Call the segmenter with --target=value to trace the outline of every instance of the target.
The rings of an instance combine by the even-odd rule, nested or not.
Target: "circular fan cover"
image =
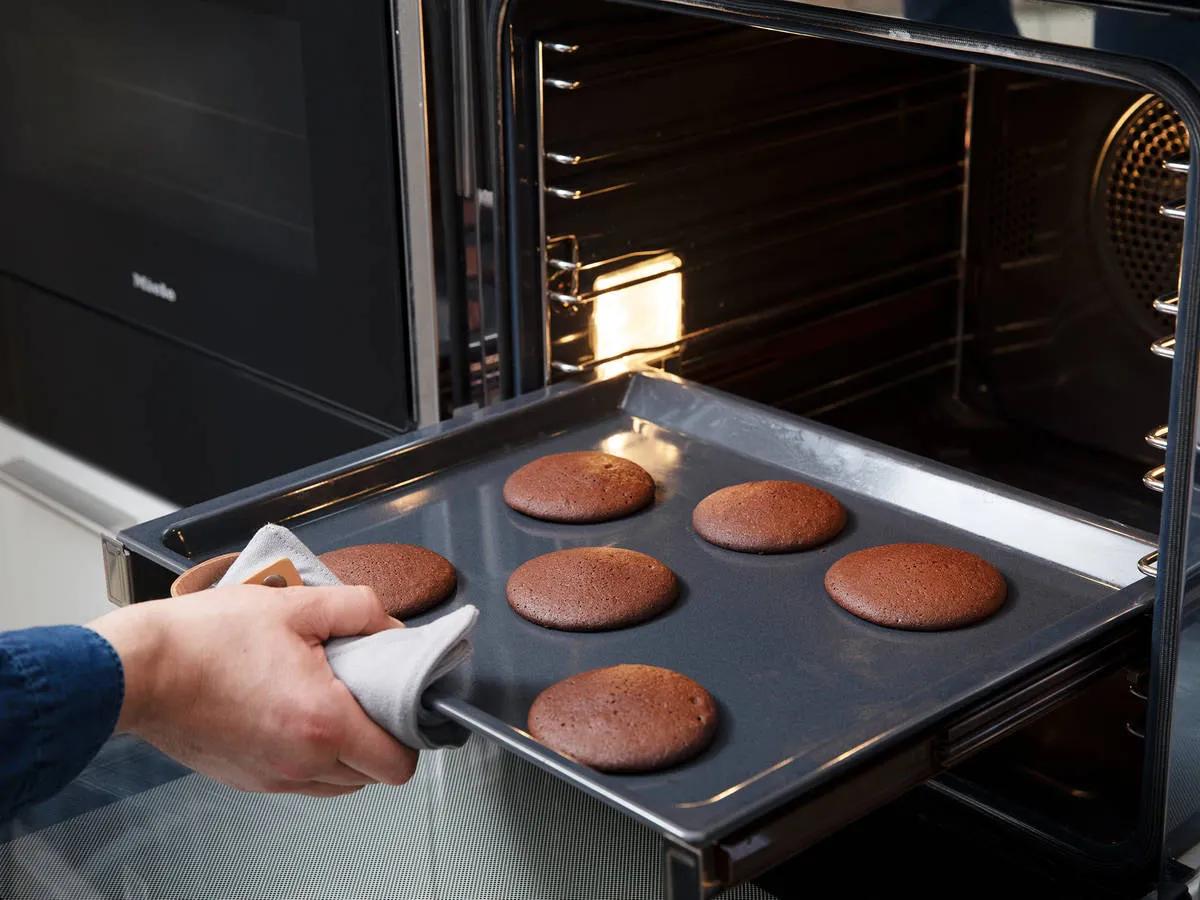
[[[1126,310],[1148,334],[1158,337],[1174,327],[1170,319],[1152,311],[1153,299],[1177,288],[1183,227],[1180,222],[1160,215],[1159,206],[1180,199],[1185,193],[1186,175],[1164,169],[1164,160],[1188,154],[1188,134],[1179,114],[1160,98],[1148,95],[1129,108],[1116,123],[1102,153],[1095,182],[1095,195],[1106,252],[1101,254],[1117,283],[1117,295],[1127,299]]]

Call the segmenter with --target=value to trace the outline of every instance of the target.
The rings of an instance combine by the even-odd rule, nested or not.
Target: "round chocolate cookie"
[[[846,522],[846,513],[840,502],[827,492],[801,482],[777,480],[767,480],[742,483],[717,490],[699,503],[693,511],[693,528],[703,539],[719,547],[747,553],[783,553],[807,549],[828,541],[841,532]]]
[[[544,627],[568,631],[596,631],[622,628],[649,619],[671,606],[678,596],[678,584],[674,572],[653,557],[633,550],[608,547],[587,547],[556,551],[532,559],[517,568],[508,580],[507,597],[510,606],[521,616]]]
[[[692,679],[670,670],[647,665],[625,664],[583,672],[552,685],[540,693],[529,710],[528,725],[531,735],[546,746],[593,768],[610,772],[644,772],[667,768],[695,756],[709,745],[717,729],[717,708],[710,694]]]
[[[319,558],[343,583],[367,586],[373,589],[388,614],[401,620],[420,614],[448,598],[456,589],[457,577],[454,566],[441,555],[420,546],[394,543],[378,543],[345,547],[321,554]]]
[[[954,548],[925,543],[900,543],[869,548],[852,553],[837,561],[826,573],[825,588],[834,601],[856,616],[883,626],[909,630],[946,630],[973,624],[993,615],[1003,604],[1007,593],[1005,579],[992,565],[974,554]]]
[[[514,510],[538,519],[567,523],[590,523],[606,521],[628,515],[652,503],[655,495],[655,482],[644,469],[631,461],[599,451],[577,451],[544,456],[521,467],[506,480],[503,490],[504,501]]]

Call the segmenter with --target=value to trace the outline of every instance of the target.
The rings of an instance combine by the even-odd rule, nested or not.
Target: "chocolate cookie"
[[[1006,597],[1006,584],[1002,575],[988,562],[966,551],[934,544],[900,543],[869,548],[849,554],[835,563],[826,574],[824,586],[835,602],[856,616],[883,626],[909,630],[945,630],[969,625],[989,617],[1001,607]]]
[[[562,523],[590,523],[606,521],[626,516],[652,503],[655,495],[655,483],[646,471],[632,461],[597,451],[577,451],[544,456],[521,467],[508,478],[503,489],[504,500],[512,509],[535,518]]]
[[[692,518],[694,531],[707,541],[717,546],[736,551],[754,553],[782,553],[807,549],[826,542],[841,532],[846,522],[845,510],[837,499],[823,490],[797,481],[768,480],[742,483],[721,489],[709,495],[696,506]]]
[[[633,550],[608,547],[589,547],[560,550],[537,557],[518,567],[507,581],[507,598],[510,605],[520,616],[544,627],[568,631],[597,631],[621,628],[649,619],[671,606],[678,596],[678,582],[673,572],[653,557]]]
[[[528,720],[530,735],[547,746],[586,765],[607,772],[645,772],[669,767],[697,755],[711,743],[717,728],[717,708],[710,694],[692,679],[670,670],[653,666],[625,664],[583,672],[559,682],[542,691],[531,705]]]
[[[456,589],[457,577],[454,566],[442,556],[425,548],[409,544],[378,543],[345,547],[321,554],[319,558],[343,583],[372,587],[388,614],[402,620],[420,614],[448,598]]]

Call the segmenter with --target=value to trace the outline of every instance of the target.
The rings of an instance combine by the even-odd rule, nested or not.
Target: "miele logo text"
[[[176,291],[164,283],[156,281],[137,272],[132,272],[132,285],[137,289],[170,302],[175,302],[177,298]]]

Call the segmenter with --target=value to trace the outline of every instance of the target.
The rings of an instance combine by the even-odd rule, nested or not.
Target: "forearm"
[[[412,776],[418,756],[372,722],[331,670],[323,648],[329,638],[372,634],[402,625],[387,615],[373,592],[360,587],[274,588],[239,586],[118,609],[82,628],[73,626],[0,634],[0,822],[22,806],[52,794],[76,776],[115,729],[130,732],[197,771],[242,789],[338,796],[375,781],[401,785]]]
[[[93,631],[73,625],[0,633],[0,822],[24,805],[52,795],[78,774],[111,734],[120,714],[124,692],[124,674],[120,659],[109,642]]]

